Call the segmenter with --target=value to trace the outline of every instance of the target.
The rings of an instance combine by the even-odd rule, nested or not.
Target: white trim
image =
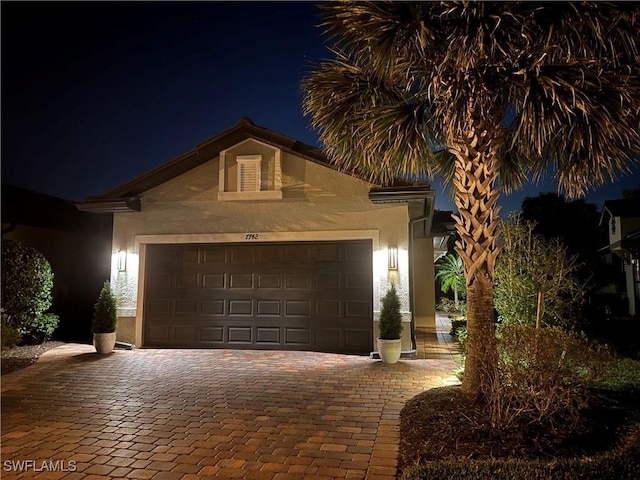
[[[282,191],[266,190],[261,191],[227,192],[218,192],[218,200],[224,201],[243,200],[280,200],[283,198]]]
[[[346,240],[373,239],[374,251],[378,249],[380,230],[336,230],[332,231],[268,232],[247,232],[204,234],[170,234],[148,235],[135,235],[136,248],[143,244],[223,243],[247,243],[301,241],[323,241]]]

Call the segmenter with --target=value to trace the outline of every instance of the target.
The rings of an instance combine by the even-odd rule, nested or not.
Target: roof
[[[140,209],[138,197],[143,193],[196,167],[219,155],[221,151],[231,147],[247,139],[255,139],[286,152],[327,167],[337,169],[329,161],[320,149],[303,143],[284,135],[254,124],[249,118],[243,117],[232,127],[203,141],[187,152],[150,170],[126,183],[98,196],[89,197],[81,204],[76,205],[79,209],[88,211],[101,212],[131,211]],[[367,179],[351,174],[366,181]]]
[[[247,139],[254,139],[294,155],[371,183],[370,179],[353,172],[339,170],[331,163],[320,149],[306,144],[282,134],[254,124],[252,120],[243,116],[234,126],[201,142],[189,151],[156,167],[120,186],[100,195],[89,197],[82,203],[76,204],[77,208],[84,211],[99,213],[140,211],[141,207],[140,198],[141,194],[178,176],[218,156],[220,152]],[[396,179],[394,187],[385,187],[392,192],[412,184],[404,179]],[[427,183],[418,187],[423,192],[430,190]],[[418,198],[423,198],[426,193],[418,194]],[[403,201],[410,200],[406,196]],[[432,196],[433,192],[425,195]]]

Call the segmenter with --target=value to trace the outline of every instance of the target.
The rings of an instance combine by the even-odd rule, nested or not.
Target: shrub
[[[379,321],[379,338],[386,340],[400,339],[403,328],[402,323],[402,318],[400,310],[400,301],[395,288],[395,285],[392,284],[383,298]]]
[[[105,281],[102,288],[94,308],[94,314],[92,324],[92,329],[93,333],[111,333],[116,331],[117,325],[117,312],[116,308],[117,304],[116,299],[111,290],[109,281]]]
[[[521,422],[532,422],[553,427],[557,422],[570,427],[578,420],[578,407],[586,401],[588,388],[604,371],[608,352],[587,344],[584,340],[557,327],[538,329],[526,326],[508,325],[501,328],[498,337],[498,368],[489,389],[489,409],[492,427],[500,429],[514,426]]]
[[[467,352],[467,344],[468,332],[466,326],[466,321],[464,326],[459,327],[456,331],[455,337],[460,349],[460,352],[465,356]]]
[[[23,343],[38,344],[43,342],[49,340],[59,324],[59,316],[53,313],[45,313],[39,315],[21,329],[21,338]]]
[[[58,322],[57,316],[50,314],[45,315],[46,310],[50,308],[52,302],[53,274],[49,263],[43,255],[35,249],[13,240],[4,240],[2,244],[2,289],[1,293],[2,307],[6,318],[5,325],[20,332],[28,337],[47,338],[51,335],[57,326]]]
[[[0,342],[2,349],[7,349],[12,348],[18,344],[21,339],[21,335],[19,329],[10,325],[9,320],[9,316],[3,313],[1,314],[0,327]]]
[[[447,297],[442,297],[439,301],[436,306],[436,310],[441,311],[447,313],[456,312],[457,310],[456,305],[455,307],[455,302]]]
[[[535,222],[521,222],[519,216],[511,216],[508,221],[503,222],[501,231],[502,249],[496,264],[495,275],[494,300],[496,309],[503,322],[527,325],[536,325],[539,292],[543,294],[542,313],[542,321],[543,325],[570,327],[572,317],[576,316],[579,303],[585,292],[584,288],[576,279],[577,266],[575,258],[568,255],[565,247],[558,239],[550,240],[533,233]]]

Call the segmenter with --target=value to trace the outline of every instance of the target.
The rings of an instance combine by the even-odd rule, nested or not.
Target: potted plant
[[[403,329],[402,322],[402,317],[400,311],[400,301],[393,283],[383,298],[379,321],[379,336],[377,340],[378,353],[384,363],[395,363],[399,360],[401,353],[401,334]]]
[[[116,308],[116,299],[111,290],[109,281],[105,281],[94,308],[94,314],[92,323],[93,339],[93,343],[97,352],[101,354],[113,352],[116,341],[117,313]]]

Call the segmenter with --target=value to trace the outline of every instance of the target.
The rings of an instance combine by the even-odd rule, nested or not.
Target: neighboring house
[[[2,240],[10,239],[19,241],[38,250],[49,261],[54,275],[53,304],[51,310],[61,317],[56,337],[67,341],[91,341],[91,321],[94,306],[103,283],[110,276],[111,226],[111,215],[99,215],[78,211],[73,202],[22,188],[2,184]]]
[[[626,297],[628,305],[628,315],[636,316],[640,307],[640,199],[631,198],[627,199],[611,200],[605,202],[599,225],[608,227],[609,239],[608,249],[620,259],[624,280],[624,291],[620,292]]]
[[[111,281],[119,303],[118,339],[139,346],[308,350],[369,355],[374,349],[380,301],[393,281],[399,292],[406,327],[402,336],[405,354],[414,351],[414,325],[434,326],[435,318],[434,293],[434,242],[431,232],[435,193],[427,184],[380,188],[364,179],[337,171],[319,150],[257,125],[244,117],[234,126],[206,140],[188,152],[100,196],[89,198],[77,207],[88,212],[108,212],[114,214]]]

